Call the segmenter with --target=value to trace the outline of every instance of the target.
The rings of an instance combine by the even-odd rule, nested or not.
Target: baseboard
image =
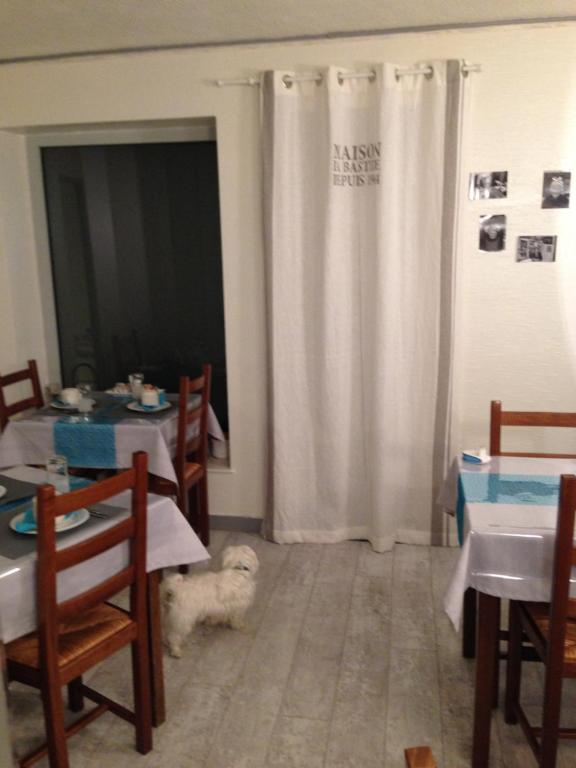
[[[210,515],[210,528],[214,530],[221,530],[235,532],[260,533],[262,523],[262,519],[258,518],[253,518],[233,516],[228,516],[218,515],[214,516]]]

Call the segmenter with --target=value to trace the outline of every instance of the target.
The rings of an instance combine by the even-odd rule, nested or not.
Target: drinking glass
[[[92,384],[87,382],[80,382],[76,384],[76,387],[80,392],[83,398],[88,398],[92,390]]]
[[[78,412],[82,421],[90,421],[90,416],[88,415],[92,412],[93,400],[84,396],[80,400],[78,404]]]
[[[67,493],[69,489],[68,463],[66,457],[61,455],[53,455],[48,458],[46,462],[47,482],[53,485],[58,492],[63,493]]]
[[[135,399],[139,399],[141,395],[143,387],[144,381],[144,373],[134,373],[129,375],[129,380],[131,391]]]

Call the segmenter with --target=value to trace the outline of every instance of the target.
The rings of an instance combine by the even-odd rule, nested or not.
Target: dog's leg
[[[166,642],[171,656],[177,658],[182,658],[182,646],[183,636],[179,634],[175,633],[171,633],[166,636]]]
[[[245,628],[244,613],[234,613],[230,614],[228,621],[230,628],[237,630],[242,630]]]

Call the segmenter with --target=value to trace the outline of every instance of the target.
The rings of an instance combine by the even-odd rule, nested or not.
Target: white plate
[[[166,410],[170,408],[172,404],[170,402],[166,402],[157,406],[153,407],[148,407],[144,406],[139,402],[135,401],[130,403],[125,406],[130,410],[142,413],[155,413],[161,411]]]
[[[79,404],[69,404],[56,400],[51,402],[51,407],[61,410],[68,411],[78,411]],[[95,400],[89,398],[89,401],[92,406],[95,404]]]
[[[109,389],[104,392],[107,394],[116,397],[131,397],[132,395],[131,391],[129,390],[125,392],[120,392],[113,389]]]
[[[60,527],[56,528],[56,533],[67,531],[82,525],[90,519],[90,514],[88,509],[82,508],[71,513],[67,520]],[[37,529],[34,529],[26,531],[19,531],[16,526],[24,517],[26,513],[26,510],[13,517],[9,524],[12,530],[25,535],[37,535]]]

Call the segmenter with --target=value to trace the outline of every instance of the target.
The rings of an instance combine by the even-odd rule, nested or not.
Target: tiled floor
[[[448,549],[398,546],[392,554],[378,555],[366,543],[350,542],[338,545],[273,545],[249,534],[213,533],[213,553],[228,543],[248,543],[257,551],[261,564],[257,597],[244,633],[221,628],[201,629],[190,639],[183,659],[166,658],[168,721],[154,733],[155,751],[144,757],[134,751],[131,727],[108,713],[69,741],[72,768],[120,768],[128,765],[148,768],[402,768],[404,747],[431,744],[441,768],[467,768],[470,764],[472,702],[474,665],[461,659],[459,639],[443,612],[440,602],[458,551]],[[506,726],[499,710],[493,722],[492,766],[499,768],[531,768],[535,763],[517,727]],[[41,711],[36,693],[14,686],[10,694],[17,747],[29,747],[42,732]],[[119,699],[130,703],[130,665],[121,653],[96,671],[91,683]],[[536,665],[527,665],[525,701],[539,701],[541,674]],[[576,743],[563,744],[558,768],[575,768]],[[576,715],[576,688],[570,680],[565,689],[565,711]]]

